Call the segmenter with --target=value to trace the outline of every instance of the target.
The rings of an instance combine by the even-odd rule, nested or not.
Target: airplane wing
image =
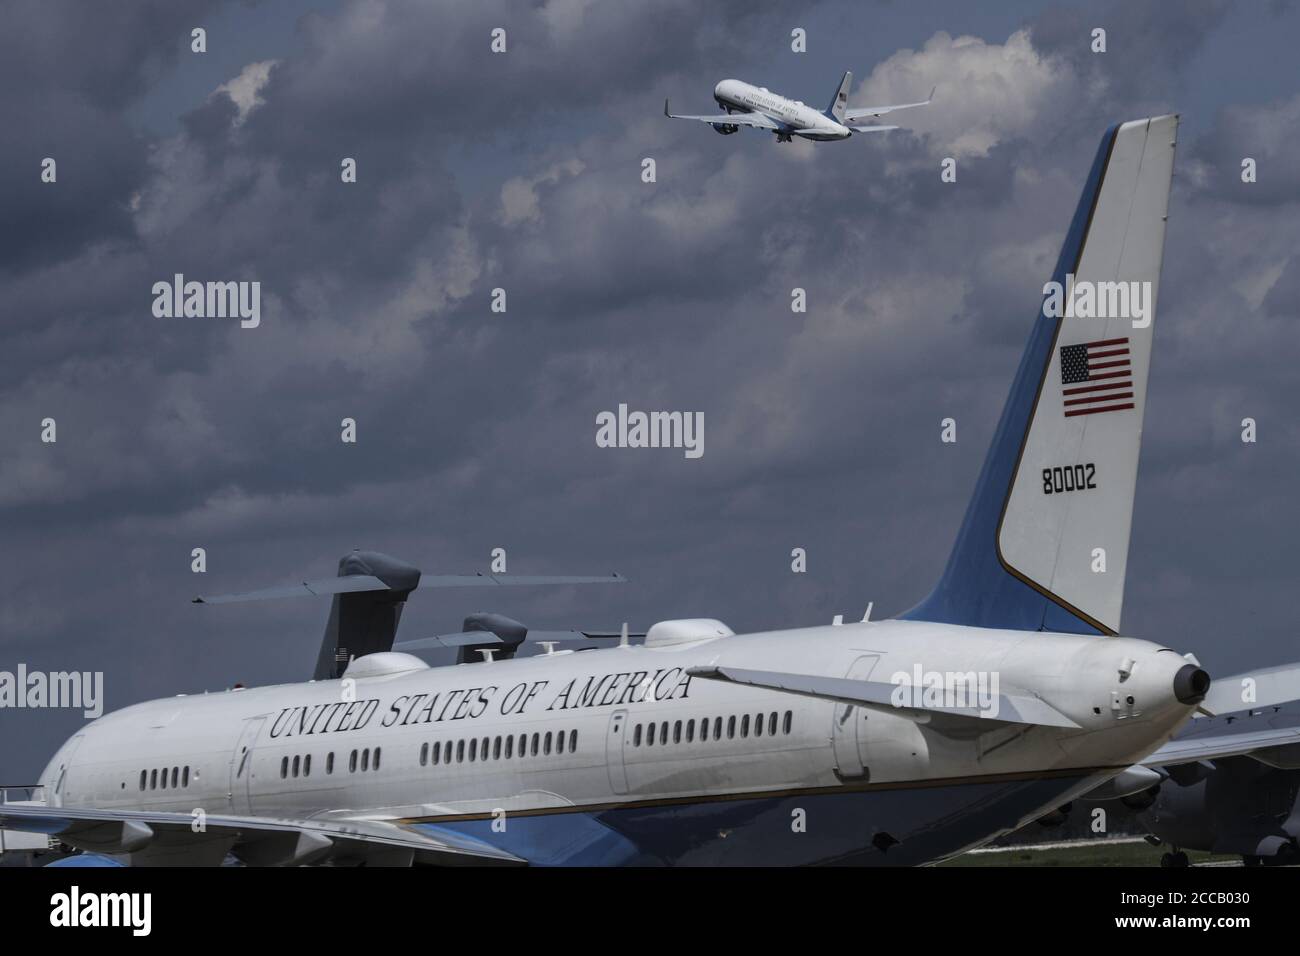
[[[899,110],[931,104],[936,86],[927,99],[919,102],[881,106],[863,107],[846,109],[842,123],[846,125],[859,121],[878,117]]]
[[[776,131],[783,127],[763,114],[756,112],[747,112],[728,114],[706,115],[690,115],[672,114],[669,110],[669,102],[665,99],[665,117],[693,120],[714,124],[742,125],[760,129]]]
[[[1148,767],[1161,767],[1234,756],[1252,755],[1257,752],[1277,747],[1300,744],[1300,728],[1293,727],[1253,731],[1202,738],[1182,739],[1173,740],[1143,760],[1141,764]]]
[[[1141,762],[1148,767],[1167,767],[1179,764],[1238,756],[1248,756],[1273,766],[1300,766],[1300,708],[1293,702],[1237,712],[1211,718],[1198,718],[1191,721],[1178,736]]]
[[[451,648],[495,643],[500,645],[507,642],[491,631],[477,630],[438,635],[394,643],[394,650],[406,652],[436,648]],[[623,638],[623,631],[545,630],[529,630],[524,641],[531,643],[563,642],[581,639],[598,640],[610,640]],[[645,632],[630,632],[625,635],[629,638],[645,638]]]
[[[347,575],[337,577],[246,592],[211,596],[195,596],[193,603],[214,604],[375,591],[393,590],[383,580],[370,575]],[[626,583],[627,579],[616,573],[602,576],[522,575],[507,574],[441,575],[424,575],[419,578],[418,588],[453,588],[487,586],[530,586]]]
[[[887,711],[916,711],[958,717],[984,719],[1014,723],[1075,728],[1079,725],[1039,698],[1018,692],[1000,694],[996,699],[996,706],[985,711],[975,707],[919,706],[912,702],[901,708],[893,704],[893,697],[899,686],[892,683],[745,669],[726,666],[699,666],[687,668],[688,676],[763,688],[816,698],[825,699]]]
[[[0,827],[57,836],[61,842],[88,852],[107,854],[149,854],[153,861],[178,865],[220,862],[228,851],[251,866],[285,866],[330,861],[357,862],[384,859],[407,863],[416,858],[427,863],[524,864],[528,861],[452,830],[424,825],[418,830],[398,823],[379,820],[322,820],[270,818],[217,814],[206,815],[201,832],[195,832],[196,818],[189,813],[105,810],[55,807],[33,804],[0,804]]]

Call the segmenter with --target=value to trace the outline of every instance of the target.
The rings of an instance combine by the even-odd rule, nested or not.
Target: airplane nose
[[[1173,683],[1174,694],[1178,701],[1184,704],[1195,704],[1203,700],[1211,684],[1211,679],[1207,672],[1191,663],[1180,668],[1174,676]]]

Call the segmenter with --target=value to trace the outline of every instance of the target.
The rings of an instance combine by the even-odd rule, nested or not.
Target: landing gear
[[[792,137],[790,133],[782,132],[777,132],[775,135],[778,143],[792,142]]]
[[[1036,822],[1041,826],[1050,828],[1062,825],[1068,818],[1072,808],[1072,803],[1067,803],[1043,815]]]
[[[1243,865],[1247,867],[1274,866],[1293,866],[1300,862],[1300,856],[1297,852],[1296,846],[1291,842],[1280,846],[1275,854],[1270,856],[1252,855],[1243,855]]]
[[[1184,851],[1174,850],[1174,851],[1163,854],[1161,858],[1161,866],[1167,868],[1184,868],[1190,866],[1189,858]]]

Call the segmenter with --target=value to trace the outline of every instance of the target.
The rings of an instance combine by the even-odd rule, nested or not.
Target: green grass
[[[1078,847],[1042,849],[1027,847],[1002,852],[967,854],[940,865],[949,866],[1063,866],[1067,867],[1120,866],[1146,866],[1159,867],[1165,848],[1155,848],[1144,842],[1132,843],[1106,843],[1082,844]],[[1240,857],[1214,854],[1198,851],[1187,851],[1192,865],[1211,861],[1240,862]]]

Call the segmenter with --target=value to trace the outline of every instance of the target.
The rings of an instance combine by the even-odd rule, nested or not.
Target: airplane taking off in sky
[[[893,130],[898,126],[858,125],[897,110],[927,105],[932,101],[934,89],[926,100],[920,102],[871,107],[847,108],[847,99],[852,80],[852,73],[846,71],[829,106],[823,111],[736,79],[724,79],[714,88],[714,99],[726,112],[720,115],[672,115],[665,100],[665,115],[671,118],[696,120],[710,124],[717,133],[728,135],[737,132],[741,125],[773,132],[779,142],[789,142],[795,136],[816,141],[828,141],[848,139],[855,134]]]
[[[1052,278],[1057,283],[1150,283],[1143,321],[1040,309],[948,564],[932,593],[900,618],[740,635],[713,619],[659,621],[641,643],[434,667],[392,647],[402,600],[423,582],[418,572],[365,552],[342,562],[337,578],[237,598],[329,593],[334,602],[314,681],[162,699],[131,706],[89,723],[59,748],[41,777],[41,799],[0,805],[0,827],[42,831],[85,851],[82,862],[158,865],[219,864],[230,854],[247,865],[496,863],[545,865],[926,864],[961,853],[1104,786],[1117,798],[1151,784],[1142,773],[1121,787],[1111,783],[1158,751],[1183,725],[1209,692],[1209,675],[1171,647],[1118,635],[1177,121],[1164,116],[1116,125],[1102,140]],[[509,583],[435,578],[430,585]]]

